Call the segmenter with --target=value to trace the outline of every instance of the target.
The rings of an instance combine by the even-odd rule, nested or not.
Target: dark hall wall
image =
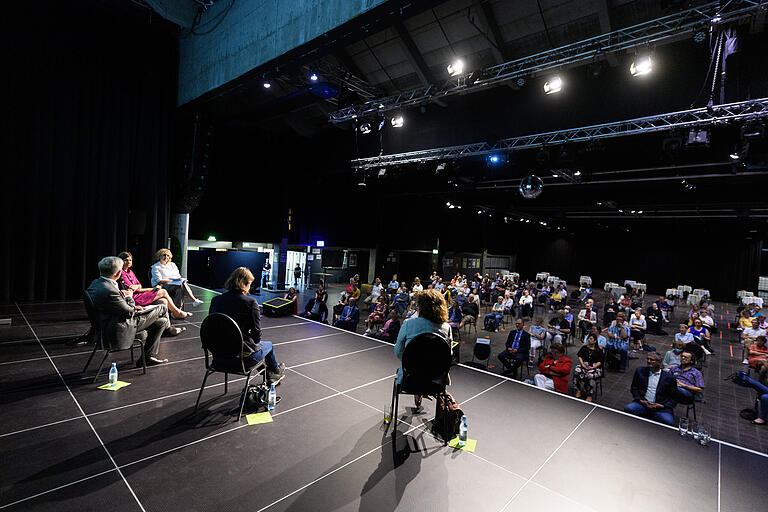
[[[79,3],[39,2],[32,7],[13,7],[4,13],[2,40],[6,58],[3,82],[5,104],[2,132],[2,202],[0,256],[0,301],[17,300],[78,298],[89,281],[98,275],[97,260],[126,249],[133,250],[139,279],[145,276],[151,253],[166,242],[169,211],[167,197],[168,139],[175,98],[177,51],[174,36],[160,19],[149,25],[143,14],[93,0]]]

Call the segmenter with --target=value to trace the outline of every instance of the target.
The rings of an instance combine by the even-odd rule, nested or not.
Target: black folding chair
[[[240,400],[238,420],[240,420],[244,406],[252,373],[256,370],[256,375],[261,374],[263,379],[258,391],[258,397],[266,397],[268,388],[267,384],[266,367],[264,360],[247,366],[241,354],[250,350],[244,342],[242,333],[236,322],[230,316],[220,313],[213,313],[206,317],[201,324],[200,336],[205,356],[205,364],[206,370],[197,399],[195,407],[196,413],[208,377],[215,372],[223,372],[225,377],[224,386],[224,394],[228,393],[228,375],[232,374],[246,377]]]
[[[147,338],[147,332],[143,331],[137,332],[134,340],[130,347],[123,349],[114,348],[104,345],[100,322],[99,313],[96,309],[90,296],[87,291],[83,291],[83,299],[88,318],[91,324],[91,327],[88,334],[91,336],[94,342],[94,348],[89,357],[82,371],[84,375],[89,366],[97,350],[101,349],[106,351],[94,377],[93,382],[97,380],[105,362],[110,353],[125,350],[130,350],[131,356],[131,364],[134,364],[134,349],[139,348],[142,356],[141,358],[143,374],[146,374],[146,361],[144,355],[144,344]]]
[[[402,383],[394,382],[390,416],[393,420],[393,445],[396,437],[399,400],[399,394],[426,395],[434,396],[445,393],[452,357],[449,342],[443,337],[435,333],[424,333],[417,336],[407,344],[402,358],[403,378]],[[447,430],[449,426],[444,423],[445,429],[443,434],[445,444],[447,445],[450,434]],[[446,401],[437,400],[437,408]],[[440,415],[436,412],[436,417]]]
[[[473,353],[472,362],[475,362],[475,357],[480,361],[485,360],[485,366],[487,371],[489,369],[489,365],[491,354],[491,348],[490,339],[482,338],[477,338],[475,344],[473,348]],[[480,342],[477,340],[484,340]]]

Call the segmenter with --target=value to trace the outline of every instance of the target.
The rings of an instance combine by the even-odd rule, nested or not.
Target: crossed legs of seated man
[[[649,352],[647,356],[648,365],[636,369],[631,386],[631,390],[634,400],[625,407],[624,411],[630,414],[641,416],[669,425],[674,425],[674,416],[673,411],[676,404],[675,398],[677,394],[678,387],[676,378],[668,372],[662,371],[661,359],[657,353]]]
[[[507,374],[512,373],[517,374],[517,371],[520,366],[528,363],[531,344],[531,338],[529,333],[524,330],[525,324],[521,318],[517,318],[515,322],[516,329],[509,333],[504,350],[497,356],[504,369],[503,373]]]

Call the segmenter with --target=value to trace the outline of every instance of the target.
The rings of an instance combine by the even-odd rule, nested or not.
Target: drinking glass
[[[681,436],[685,437],[688,433],[689,426],[689,422],[688,418],[680,418],[679,423],[679,432]]]
[[[699,443],[703,446],[707,445],[711,437],[709,430],[706,426],[702,424],[703,425],[699,425],[698,432],[698,437]]]
[[[692,436],[694,440],[698,441],[699,437],[699,432],[698,425],[696,421],[691,421],[689,424],[689,434]]]
[[[388,424],[391,423],[391,404],[387,403],[384,408],[384,423]]]

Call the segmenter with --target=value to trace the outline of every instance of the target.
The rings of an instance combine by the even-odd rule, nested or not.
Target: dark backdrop
[[[146,11],[128,2],[91,2],[34,2],[34,8],[4,6],[3,32],[5,105],[3,117],[2,238],[0,245],[0,300],[55,299],[78,297],[86,284],[98,274],[96,262],[102,257],[127,249],[133,250],[139,277],[145,275],[152,251],[166,244],[168,219],[167,182],[169,126],[175,104],[177,53],[172,27],[156,17],[150,25]]]

